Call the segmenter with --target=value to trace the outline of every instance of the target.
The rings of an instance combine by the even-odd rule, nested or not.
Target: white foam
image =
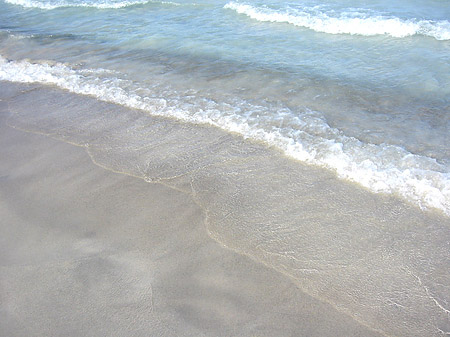
[[[288,109],[279,111],[277,115],[282,121],[284,126],[275,126],[272,113],[264,114],[265,107],[252,105],[244,101],[235,101],[231,104],[214,102],[202,97],[195,97],[196,102],[184,102],[185,96],[172,93],[151,97],[138,95],[129,81],[118,78],[118,74],[108,72],[103,69],[75,70],[62,64],[31,63],[27,61],[9,61],[0,56],[0,80],[28,83],[35,82],[59,87],[78,94],[89,95],[101,100],[143,110],[153,115],[172,117],[192,123],[210,124],[277,147],[294,159],[335,171],[339,177],[358,183],[375,192],[394,193],[399,195],[423,208],[436,208],[450,216],[450,173],[448,168],[441,165],[431,158],[412,154],[400,147],[386,144],[377,145],[364,143],[330,127],[320,113],[306,110],[301,116],[294,116]]]
[[[291,10],[289,13],[287,10],[276,10],[265,7],[255,7],[247,4],[234,2],[228,2],[224,8],[233,10],[240,14],[244,14],[253,19],[263,22],[273,22],[286,23],[320,32],[332,34],[345,34],[369,36],[380,35],[388,35],[400,38],[415,35],[425,35],[433,37],[438,40],[450,40],[450,22],[445,20],[440,21],[424,20],[403,20],[396,17],[388,17],[380,15],[370,16],[365,14],[355,17],[354,12],[348,13],[343,13],[336,17],[329,16],[324,12],[318,12],[314,7],[314,11]]]
[[[92,2],[88,1],[75,2],[71,2],[62,0],[50,1],[28,0],[3,0],[9,4],[18,5],[27,8],[36,8],[40,9],[49,10],[66,7],[89,7],[101,9],[117,9],[126,7],[151,3],[167,4],[177,6],[181,5],[180,3],[165,1],[139,0],[104,0]]]

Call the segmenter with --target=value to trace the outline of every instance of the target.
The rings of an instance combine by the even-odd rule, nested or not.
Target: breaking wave
[[[33,63],[26,61],[10,61],[0,56],[0,80],[27,83],[37,83],[56,86],[74,93],[93,96],[100,100],[143,110],[153,115],[169,117],[192,123],[213,125],[228,131],[236,132],[247,138],[258,140],[282,150],[286,155],[306,163],[326,168],[336,172],[340,178],[358,183],[374,192],[395,193],[423,208],[435,208],[450,216],[450,174],[449,169],[432,158],[413,154],[398,146],[383,144],[378,145],[364,143],[355,138],[344,135],[341,131],[330,127],[319,112],[305,110],[301,116],[294,115],[286,108],[278,110],[277,116],[264,114],[265,107],[237,100],[232,103],[217,103],[199,95],[194,96],[194,101],[185,102],[187,96],[174,92],[143,95],[139,90],[133,90],[133,84],[128,80],[120,79],[118,73],[97,69],[76,70],[62,64]],[[274,118],[280,118],[284,126],[275,126]]]
[[[35,8],[47,10],[66,7],[89,7],[101,9],[117,9],[131,6],[140,5],[151,3],[164,4],[177,6],[182,5],[176,2],[164,1],[140,0],[111,0],[89,1],[53,1],[24,0],[23,0],[3,0],[9,4],[18,5],[27,8]]]
[[[247,4],[234,2],[229,2],[223,7],[245,15],[255,20],[263,22],[271,22],[286,23],[320,32],[332,34],[345,34],[369,36],[380,35],[387,35],[399,38],[416,35],[423,35],[432,37],[438,40],[450,40],[450,22],[446,20],[437,21],[429,20],[418,20],[412,19],[406,20],[394,17],[379,15],[370,15],[351,11],[342,13],[337,16],[333,16],[329,13],[321,12],[314,8],[276,10],[265,7],[255,7]]]

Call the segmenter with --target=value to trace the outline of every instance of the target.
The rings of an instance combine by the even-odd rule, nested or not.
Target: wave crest
[[[32,63],[25,61],[8,61],[0,55],[0,80],[27,83],[38,83],[46,85],[53,85],[77,94],[93,96],[100,100],[122,105],[128,107],[143,110],[153,115],[175,118],[189,123],[213,125],[225,130],[238,133],[247,138],[258,140],[282,150],[285,154],[300,161],[334,171],[340,178],[358,183],[374,192],[395,193],[423,208],[435,208],[450,216],[450,171],[430,157],[415,155],[398,146],[383,144],[378,145],[364,143],[329,126],[322,116],[316,111],[306,111],[300,116],[292,116],[288,111],[278,110],[279,116],[289,127],[275,127],[269,128],[261,123],[263,118],[257,112],[265,108],[245,101],[221,104],[199,96],[197,102],[185,102],[186,95],[166,93],[162,95],[144,95],[133,89],[133,84],[128,80],[121,79],[118,73],[111,73],[104,69],[92,69],[76,70],[62,64]],[[257,113],[255,118],[247,114],[239,115],[235,110],[246,110]]]
[[[223,7],[245,15],[255,20],[263,22],[271,22],[286,23],[320,32],[332,34],[344,34],[370,36],[379,35],[387,35],[400,38],[415,35],[423,35],[433,37],[438,40],[450,40],[450,22],[445,20],[440,21],[424,20],[403,20],[396,17],[387,17],[379,15],[373,16],[362,15],[358,17],[344,13],[337,17],[332,17],[322,12],[310,13],[306,11],[296,10],[292,12],[275,10],[265,7],[254,7],[250,5],[233,2],[229,2]]]
[[[86,7],[102,9],[117,9],[132,6],[145,4],[150,3],[165,4],[177,6],[182,5],[176,2],[164,1],[140,0],[113,0],[89,1],[74,2],[64,1],[53,1],[49,2],[34,0],[3,0],[7,3],[21,6],[25,8],[34,8],[48,10],[59,8],[68,7]]]

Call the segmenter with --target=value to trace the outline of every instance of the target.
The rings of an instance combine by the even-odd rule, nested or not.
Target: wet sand
[[[282,336],[370,336],[379,333],[390,336],[442,336],[450,331],[450,261],[449,257],[450,219],[435,211],[424,211],[394,195],[373,194],[359,185],[339,180],[332,172],[293,161],[274,149],[213,127],[188,124],[63,91],[50,86],[23,85],[0,82],[1,126],[0,174],[1,212],[1,311],[7,319],[0,323],[7,336],[57,335]]]
[[[13,336],[377,336],[379,335],[328,304],[304,293],[286,276],[264,265],[224,247],[209,236],[205,224],[205,212],[189,194],[174,188],[106,170],[94,164],[84,148],[71,145],[45,136],[13,129],[5,123],[9,114],[7,101],[19,93],[22,87],[3,83],[0,99],[0,310],[0,336]]]

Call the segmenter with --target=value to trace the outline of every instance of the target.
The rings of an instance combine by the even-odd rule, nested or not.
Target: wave
[[[364,143],[355,138],[346,136],[340,131],[330,127],[320,113],[313,111],[306,111],[300,116],[292,114],[287,108],[278,110],[275,118],[272,113],[264,117],[264,107],[237,100],[232,102],[218,103],[195,94],[195,101],[187,101],[186,95],[172,92],[161,92],[142,94],[142,86],[120,78],[120,74],[102,69],[91,69],[77,70],[62,64],[32,63],[25,61],[10,61],[0,56],[0,80],[27,83],[37,83],[56,86],[74,93],[93,96],[100,100],[146,111],[152,115],[169,117],[192,123],[213,125],[228,131],[239,133],[244,137],[264,142],[281,150],[287,155],[297,160],[334,171],[340,178],[358,183],[374,192],[394,193],[425,209],[430,208],[438,209],[450,217],[450,173],[448,168],[438,163],[435,159],[413,154],[398,146],[383,144],[378,145]]]
[[[59,8],[70,7],[88,7],[102,9],[117,9],[131,6],[147,4],[148,3],[154,3],[158,4],[178,6],[183,5],[175,2],[167,1],[137,0],[104,0],[92,2],[90,1],[73,2],[65,1],[50,1],[22,0],[3,0],[7,3],[21,6],[25,8],[34,8],[48,10]]]
[[[437,21],[427,20],[417,20],[413,19],[405,20],[395,17],[390,17],[379,15],[372,16],[362,13],[358,13],[355,18],[355,12],[345,12],[336,17],[331,16],[323,12],[318,12],[316,8],[305,8],[302,10],[276,10],[265,7],[256,7],[246,4],[234,2],[229,2],[223,8],[230,9],[261,22],[273,22],[286,23],[320,32],[332,34],[344,34],[370,36],[379,35],[387,35],[400,38],[416,35],[423,35],[432,37],[438,40],[450,40],[450,22],[446,20]]]

